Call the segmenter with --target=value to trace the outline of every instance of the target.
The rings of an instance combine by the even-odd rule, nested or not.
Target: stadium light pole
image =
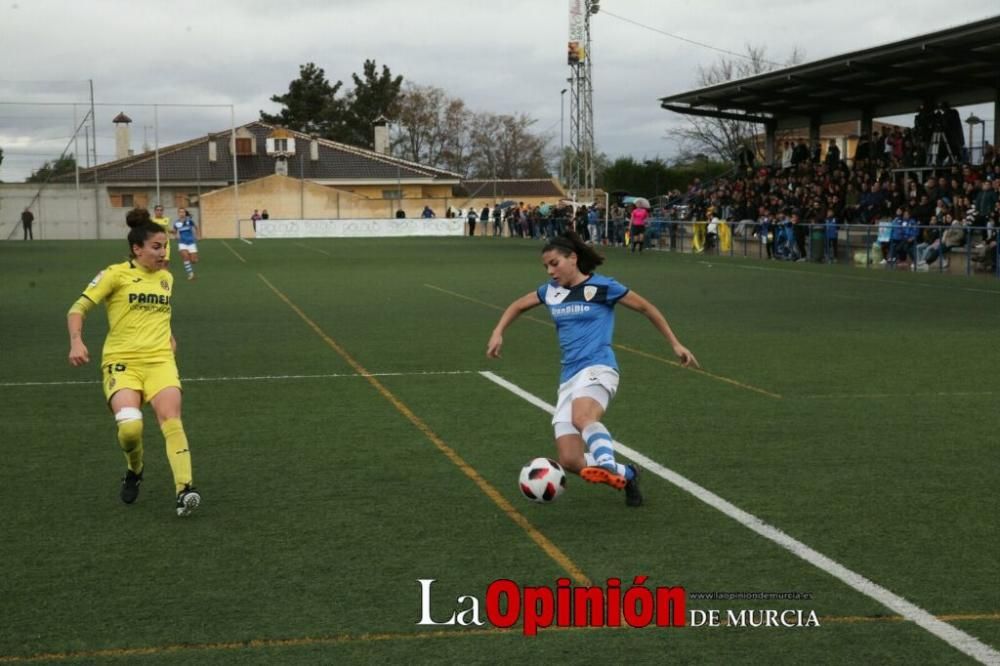
[[[560,95],[561,102],[560,125],[560,143],[559,166],[559,174],[560,186],[562,186],[564,179],[564,157],[565,153],[564,146],[564,122],[565,94],[568,90],[568,88],[562,88]]]

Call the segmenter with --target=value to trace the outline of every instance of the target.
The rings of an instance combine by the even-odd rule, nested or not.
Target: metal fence
[[[849,265],[870,270],[903,270],[972,276],[979,275],[1000,278],[1000,249],[997,242],[997,229],[990,226],[958,225],[917,225],[897,230],[894,237],[892,224],[870,225],[838,224],[834,233],[824,224],[779,224],[762,225],[750,219],[739,222],[682,221],[654,218],[648,228],[645,240],[646,247],[652,249],[718,256],[742,257],[766,260],[808,262]],[[607,235],[599,241],[614,245],[624,245],[632,240],[626,239],[627,225],[623,219],[609,221]]]

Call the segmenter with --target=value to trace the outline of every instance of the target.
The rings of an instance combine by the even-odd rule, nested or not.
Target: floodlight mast
[[[570,149],[568,176],[569,194],[573,200],[593,201],[595,193],[594,134],[593,121],[592,48],[590,28],[590,17],[598,13],[600,6],[599,0],[570,0],[570,34],[568,58],[570,73],[568,80],[571,93],[570,108]]]

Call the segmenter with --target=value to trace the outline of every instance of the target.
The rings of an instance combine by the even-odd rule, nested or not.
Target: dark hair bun
[[[126,224],[131,228],[136,228],[151,223],[151,218],[148,210],[141,208],[134,208],[126,214]]]

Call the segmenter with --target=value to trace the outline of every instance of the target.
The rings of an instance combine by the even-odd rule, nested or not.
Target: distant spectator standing
[[[493,225],[493,235],[496,237],[502,237],[502,215],[503,211],[500,207],[499,203],[495,203],[492,211]]]
[[[488,235],[488,231],[490,218],[490,209],[488,205],[484,205],[479,215],[479,220],[482,234],[480,235],[484,236]]]
[[[261,219],[264,220],[268,220],[269,218],[269,214],[267,209],[266,208],[261,210]]]
[[[832,170],[838,167],[840,162],[840,150],[835,139],[830,139],[825,160],[827,167]]]
[[[471,237],[475,235],[476,225],[478,216],[476,212],[474,207],[470,206],[466,216],[468,225],[468,235]]]
[[[961,118],[957,109],[952,108],[948,102],[942,102],[941,107],[944,113],[944,129],[946,141],[949,145],[953,157],[952,164],[959,160],[964,160],[963,155],[965,147],[965,143],[964,132]]]
[[[793,149],[790,141],[786,141],[782,152],[781,161],[781,166],[783,170],[790,169],[793,165]]]
[[[257,227],[257,221],[262,219],[258,209],[254,209],[253,213],[250,218],[252,222],[253,229],[256,233]]]
[[[824,224],[825,228],[825,244],[824,248],[825,260],[829,263],[834,263],[837,261],[838,241],[838,222],[835,216],[834,210],[828,207]]]
[[[401,208],[398,208],[395,214],[395,218],[398,219],[405,219],[406,215],[405,211]]]
[[[435,212],[429,207],[430,206],[426,204],[421,214],[421,218],[427,219],[436,217]]]
[[[20,217],[25,241],[29,240],[33,240],[33,232],[32,227],[34,219],[34,215],[29,208],[25,208]]]

